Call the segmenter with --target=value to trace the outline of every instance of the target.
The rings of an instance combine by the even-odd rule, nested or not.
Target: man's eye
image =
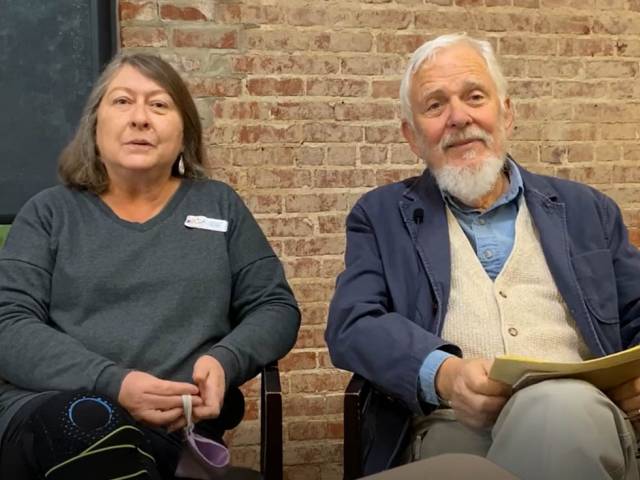
[[[481,102],[485,98],[483,94],[479,93],[475,93],[470,96],[471,101],[474,102]]]
[[[441,106],[442,105],[438,102],[432,102],[428,104],[426,110],[429,111],[434,111],[438,110]]]

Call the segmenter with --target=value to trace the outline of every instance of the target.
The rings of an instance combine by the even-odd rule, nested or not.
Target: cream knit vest
[[[546,262],[535,227],[525,202],[521,200],[516,222],[514,246],[510,255],[496,279],[492,281],[483,268],[470,243],[454,215],[447,209],[451,254],[451,290],[442,338],[460,347],[465,358],[492,358],[500,354],[512,354],[563,362],[580,361],[590,357],[589,351],[555,284]]]

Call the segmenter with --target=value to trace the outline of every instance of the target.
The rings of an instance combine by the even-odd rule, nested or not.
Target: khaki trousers
[[[639,480],[638,467],[636,460],[637,445],[633,428],[623,412],[599,390],[582,380],[557,379],[539,383],[516,392],[506,404],[493,427],[485,430],[472,430],[455,421],[450,410],[439,410],[428,416],[415,418],[414,427],[414,440],[410,454],[414,461],[446,453],[464,453],[482,456],[524,480],[587,480],[610,479]]]

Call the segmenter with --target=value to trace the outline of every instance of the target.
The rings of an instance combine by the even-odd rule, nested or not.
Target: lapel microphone
[[[417,209],[413,211],[413,222],[417,225],[421,224],[423,222],[424,216],[424,210],[421,208],[417,208]]]

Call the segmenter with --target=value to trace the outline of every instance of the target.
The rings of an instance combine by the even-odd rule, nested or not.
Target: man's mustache
[[[477,126],[469,126],[462,130],[447,134],[443,138],[440,143],[441,150],[444,150],[452,146],[470,141],[478,140],[484,142],[488,147],[493,143],[493,139],[489,133]]]

